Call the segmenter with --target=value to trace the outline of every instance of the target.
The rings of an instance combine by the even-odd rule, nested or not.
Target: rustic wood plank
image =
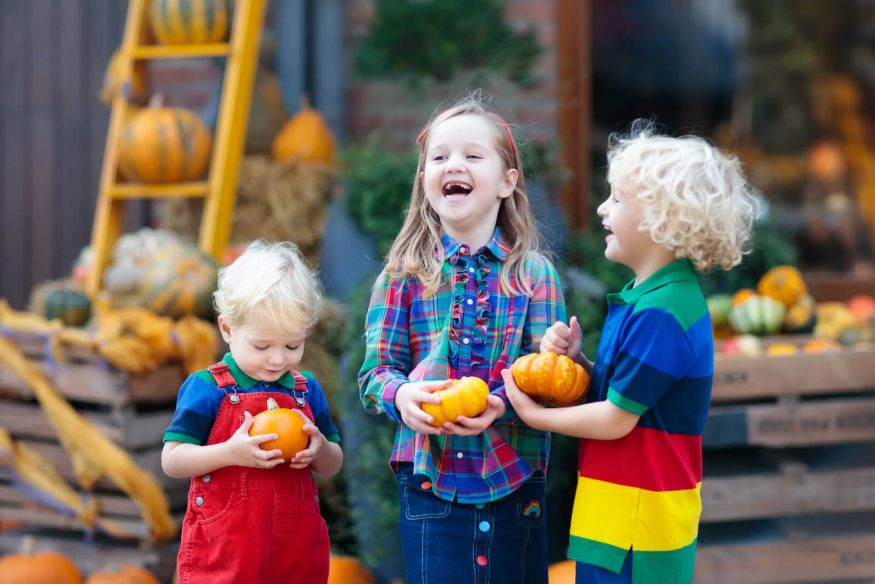
[[[185,376],[178,364],[165,365],[140,375],[130,375],[107,366],[103,367],[92,364],[73,362],[54,365],[41,361],[35,362],[43,371],[56,389],[69,400],[117,406],[133,404],[167,404],[175,402],[179,387]],[[24,398],[34,395],[25,381],[0,364],[0,388]]]
[[[728,477],[705,477],[702,484],[702,523],[731,520],[754,519],[825,512],[875,511],[875,466],[867,468],[820,472],[812,471],[800,466],[789,466],[779,472]]]
[[[856,578],[871,578],[875,570],[875,534],[841,537],[820,537],[799,541],[778,541],[759,543],[740,543],[731,545],[699,546],[697,556],[694,582],[700,584],[802,583],[807,582],[825,583]]]
[[[118,411],[89,412],[80,410],[79,413],[102,433],[114,442],[127,450],[136,450],[161,445],[163,435],[173,415],[172,409],[162,411],[136,414],[133,410],[126,408]],[[34,402],[19,402],[12,400],[0,401],[0,425],[10,432],[14,439],[28,438],[57,439],[56,434],[38,403]]]
[[[3,154],[0,160],[0,244],[4,250],[17,250],[17,253],[6,253],[0,265],[0,297],[7,299],[11,305],[19,309],[25,306],[29,287],[31,266],[25,253],[28,248],[27,226],[25,220],[29,213],[30,202],[28,176],[26,172],[26,152],[29,147],[29,140],[27,115],[30,108],[30,88],[28,63],[29,45],[23,23],[28,21],[31,5],[24,0],[0,3],[3,16],[0,34],[0,65],[4,82],[0,86],[0,150]]]
[[[32,264],[31,285],[51,278],[52,254],[55,236],[50,214],[54,204],[52,195],[56,184],[55,169],[56,124],[53,100],[57,64],[54,59],[57,48],[57,3],[53,0],[33,0],[30,21],[26,26],[29,30],[30,47],[31,87],[33,107],[31,121],[32,140],[26,165],[31,176],[31,190],[29,195],[32,200],[31,215],[25,220],[33,235],[28,248]]]
[[[719,358],[715,361],[714,382],[711,401],[720,402],[787,395],[801,395],[824,394],[875,389],[875,349],[847,350],[828,353],[808,353],[776,357],[763,357],[757,358],[735,357]]]
[[[875,398],[822,400],[811,402],[740,406],[715,406],[711,408],[703,439],[703,446],[710,448],[740,446],[758,446],[781,447],[819,445],[855,442],[875,441]]]

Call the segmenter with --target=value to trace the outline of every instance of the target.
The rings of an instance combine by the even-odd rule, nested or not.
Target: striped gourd
[[[152,0],[149,17],[152,31],[157,40],[162,44],[171,45],[220,42],[225,39],[229,28],[230,12],[227,0]]]
[[[212,144],[212,138],[209,129],[194,112],[183,108],[150,107],[135,113],[125,126],[119,144],[119,170],[126,179],[133,182],[154,183],[167,183],[200,180],[208,167]]]
[[[140,287],[140,305],[160,315],[178,318],[191,314],[203,317],[210,317],[212,308],[212,294],[217,282],[217,264],[211,257],[192,246],[181,245],[169,248],[155,255],[151,263],[143,272]]]
[[[729,323],[738,334],[765,335],[775,334],[781,329],[785,313],[785,307],[781,302],[770,297],[758,295],[752,295],[746,300],[731,309],[728,316]]]

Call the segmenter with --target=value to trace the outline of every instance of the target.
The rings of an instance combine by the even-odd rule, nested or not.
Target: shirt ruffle
[[[471,351],[470,366],[475,367],[482,365],[486,359],[486,344],[488,337],[488,326],[491,307],[489,302],[488,277],[491,269],[488,263],[488,250],[484,248],[472,256],[465,245],[447,259],[454,269],[454,280],[449,333],[449,363],[453,369],[459,370],[459,356],[462,340],[466,335],[469,340]],[[470,280],[470,276],[467,268],[473,265],[476,289],[473,325],[470,331],[466,331],[464,326],[465,308],[465,298]]]

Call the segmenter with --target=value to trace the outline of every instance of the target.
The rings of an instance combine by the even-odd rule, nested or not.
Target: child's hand
[[[507,397],[520,419],[533,427],[533,417],[545,408],[536,402],[528,395],[521,391],[516,384],[509,369],[504,369],[501,373],[505,383],[505,389]]]
[[[245,410],[243,424],[225,443],[228,456],[232,464],[254,468],[272,468],[282,463],[282,451],[278,449],[268,451],[260,449],[260,444],[279,438],[276,433],[252,436],[248,434],[253,421],[253,415]]]
[[[480,434],[505,413],[506,409],[505,403],[500,397],[491,394],[487,396],[487,407],[482,413],[475,417],[458,416],[455,423],[449,422],[445,423],[442,427],[445,433],[466,436],[474,436]]]
[[[296,409],[295,412],[303,418],[305,422],[302,429],[309,435],[309,441],[307,447],[296,454],[289,463],[291,467],[297,469],[302,469],[307,467],[313,463],[325,442],[324,436],[315,424],[302,412]]]
[[[541,340],[540,347],[541,352],[551,351],[560,355],[567,355],[576,361],[581,352],[582,344],[582,331],[576,316],[572,316],[568,325],[560,321],[558,321],[548,328]]]
[[[450,379],[441,381],[430,381],[410,382],[402,385],[395,394],[395,405],[405,425],[416,432],[426,434],[439,434],[442,430],[431,425],[433,417],[422,410],[421,404],[425,402],[435,404],[440,403],[440,399],[434,396],[433,392],[447,388],[451,383]]]

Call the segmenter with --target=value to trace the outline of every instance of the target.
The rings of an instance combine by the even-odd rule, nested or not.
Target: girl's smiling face
[[[305,335],[286,332],[271,324],[265,319],[257,319],[233,327],[224,317],[219,316],[219,325],[222,336],[228,345],[236,363],[245,374],[254,379],[269,382],[274,382],[287,372],[299,365],[303,356]]]
[[[443,229],[457,241],[466,243],[474,250],[489,242],[495,226],[502,199],[509,197],[513,193],[518,177],[518,170],[507,168],[496,146],[493,125],[482,116],[466,114],[450,118],[430,128],[423,170],[420,176],[427,201],[440,218]]]

